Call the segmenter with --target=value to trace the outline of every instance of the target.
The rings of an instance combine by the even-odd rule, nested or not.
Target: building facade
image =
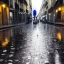
[[[38,14],[40,14],[41,21],[42,19],[42,22],[44,17],[45,21],[47,20],[48,8],[48,0],[44,0],[44,4],[43,2],[42,5],[40,12],[42,12]]]
[[[61,22],[61,23],[64,23],[64,0],[47,0],[46,3],[45,0],[44,0],[44,4],[42,3],[42,6],[40,11],[41,13],[39,13],[41,17],[44,16],[44,13],[46,15],[46,19],[48,22],[51,22],[51,23],[60,23]],[[44,10],[42,11],[42,10]],[[42,14],[43,13],[43,14]],[[46,13],[46,14],[45,13]]]
[[[25,15],[29,13],[30,15],[31,11],[32,4],[30,4],[31,2],[31,0],[26,1],[28,0],[0,0],[0,25],[4,25],[15,24],[25,22],[26,20],[27,15]],[[29,10],[29,8],[30,8],[30,9]]]
[[[49,2],[48,0],[48,5],[50,2],[51,1],[51,5],[49,5],[48,11],[49,16],[47,17],[50,17],[49,21],[55,23],[60,22],[64,22],[64,11],[63,13],[64,9],[64,4],[63,0],[50,0]]]
[[[57,19],[56,20],[55,18],[56,22],[61,22],[59,21],[64,22],[64,1],[62,0],[57,0],[54,7],[55,8],[56,16]]]
[[[8,5],[9,1],[3,0],[3,3],[2,0],[0,2],[0,25],[4,25],[9,24],[9,6]]]
[[[43,1],[39,12],[38,16],[41,20],[43,17],[43,15],[44,17],[46,13],[45,12],[47,11],[46,6],[46,4],[45,4],[47,0],[44,0],[44,4]]]

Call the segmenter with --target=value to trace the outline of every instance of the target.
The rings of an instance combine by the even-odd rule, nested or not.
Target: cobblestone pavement
[[[63,49],[62,44],[60,47],[58,42],[64,42],[63,41],[64,29],[63,27],[59,27],[46,24],[39,23],[35,25],[34,26],[31,22],[30,24],[25,24],[24,26],[20,26],[8,29],[1,31],[0,32],[0,64],[43,64],[47,63],[52,64],[62,64],[63,61],[60,59],[64,59],[63,58],[61,53],[63,53]],[[62,48],[62,51],[57,51],[60,50],[61,50]],[[58,39],[58,41],[56,40]]]

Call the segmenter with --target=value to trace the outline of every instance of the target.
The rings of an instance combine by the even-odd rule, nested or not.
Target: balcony
[[[5,4],[9,5],[9,0],[0,0],[2,2],[7,3]]]
[[[46,7],[48,4],[47,0],[43,6]]]
[[[16,2],[15,4],[15,9],[18,10],[19,10],[19,6]]]
[[[46,9],[48,9],[48,6],[46,6]]]

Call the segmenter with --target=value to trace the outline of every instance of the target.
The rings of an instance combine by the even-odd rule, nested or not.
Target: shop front
[[[0,25],[8,25],[9,23],[9,8],[5,3],[1,2],[0,3]]]
[[[64,6],[61,6],[57,8],[56,11],[56,16],[55,21],[58,22],[64,22]]]

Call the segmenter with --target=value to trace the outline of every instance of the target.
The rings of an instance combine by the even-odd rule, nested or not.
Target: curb
[[[45,24],[48,24],[58,26],[64,26],[63,24],[58,24],[49,22],[45,22]],[[44,23],[43,21],[42,23]]]
[[[1,25],[0,30],[3,29],[9,28],[17,26],[24,25],[26,23],[21,23],[17,24],[9,25],[2,26]]]

